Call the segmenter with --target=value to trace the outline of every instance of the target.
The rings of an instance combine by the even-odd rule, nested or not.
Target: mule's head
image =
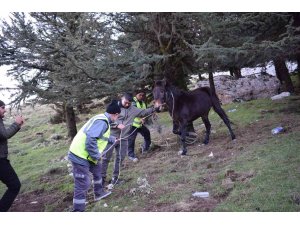
[[[153,89],[154,107],[159,107],[161,112],[163,109],[163,105],[165,104],[166,100],[166,88],[167,82],[164,78],[164,80],[159,80],[155,81],[154,87]]]

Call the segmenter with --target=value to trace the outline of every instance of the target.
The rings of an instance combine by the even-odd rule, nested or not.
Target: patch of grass
[[[67,163],[68,162],[62,159],[66,156],[69,145],[69,140],[61,140],[56,142],[50,139],[51,135],[55,132],[63,136],[66,132],[63,124],[55,125],[49,125],[48,122],[52,112],[53,111],[44,106],[40,108],[35,108],[35,114],[28,108],[22,112],[27,119],[25,125],[12,139],[9,139],[9,157],[14,168],[19,177],[22,185],[21,190],[19,195],[26,194],[36,190],[42,190],[46,193],[53,193],[49,200],[57,198],[58,200],[63,192],[72,192],[72,187],[71,186],[73,179],[68,174]],[[0,196],[5,191],[6,187],[0,182]],[[59,209],[62,207],[55,207],[60,204],[54,201],[52,204],[54,209]],[[13,121],[9,119],[5,122],[8,124]],[[36,134],[42,132],[42,136]],[[47,205],[46,200],[43,204]],[[49,209],[52,207],[46,207]]]
[[[247,151],[229,165],[227,167],[240,172],[246,172],[252,170],[254,170],[256,174],[251,181],[245,182],[237,182],[235,187],[226,200],[217,207],[215,211],[300,211],[300,206],[292,200],[293,195],[300,194],[300,159],[299,155],[300,151],[299,146],[299,138],[300,132],[294,132],[296,133],[281,134],[268,140],[262,145],[254,144],[248,147]]]

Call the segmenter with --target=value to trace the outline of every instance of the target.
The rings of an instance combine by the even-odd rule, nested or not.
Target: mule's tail
[[[220,100],[219,99],[214,89],[212,88],[207,87],[203,87],[202,89],[207,92],[208,96],[209,95],[212,102],[212,104],[214,111],[220,115],[222,119],[224,117],[226,117],[229,121],[228,117],[223,109],[222,109]],[[221,114],[223,115],[221,116],[220,113]]]
[[[221,106],[221,103],[215,91],[211,90],[211,99],[214,111],[220,115],[222,117],[220,118],[227,117],[225,118],[229,120],[229,119],[227,115]],[[222,116],[217,112],[219,112],[224,116]]]
[[[230,124],[232,124],[231,123],[227,115],[223,109],[222,109],[220,100],[219,99],[217,95],[214,90],[210,89],[210,94],[213,107],[214,111],[220,116],[228,128],[232,139],[235,139],[235,134],[234,134]]]

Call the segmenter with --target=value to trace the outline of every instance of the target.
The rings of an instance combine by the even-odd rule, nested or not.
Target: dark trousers
[[[21,184],[18,177],[10,163],[8,159],[0,159],[0,179],[7,187],[8,188],[2,197],[0,201],[0,212],[4,212],[8,211],[19,192],[21,187]]]
[[[102,179],[105,180],[106,180],[108,166],[113,154],[115,148],[115,158],[114,163],[113,176],[114,178],[118,178],[120,174],[120,168],[124,159],[125,159],[126,153],[127,155],[128,141],[126,140],[121,140],[120,142],[113,147],[112,146],[111,148],[112,144],[108,144],[105,150],[103,151],[107,151],[102,157],[102,169],[101,167],[102,174]],[[107,150],[107,149],[111,149],[108,151]]]
[[[129,138],[128,139],[128,156],[131,157],[135,157],[134,149],[135,147],[135,141],[138,133],[139,133],[143,136],[144,140],[143,147],[142,145],[143,151],[147,151],[149,149],[151,142],[151,137],[149,129],[145,126],[143,124],[141,128],[131,127],[131,129],[129,133],[131,134]]]

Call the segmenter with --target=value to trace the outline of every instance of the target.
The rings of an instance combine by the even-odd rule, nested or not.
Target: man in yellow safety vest
[[[91,184],[90,173],[92,174],[93,178],[95,201],[98,201],[106,197],[112,193],[105,191],[102,185],[101,166],[101,157],[105,154],[104,150],[109,142],[111,145],[119,140],[115,137],[110,135],[110,123],[116,121],[121,110],[117,102],[118,101],[112,101],[107,107],[106,112],[95,116],[88,121],[78,132],[74,138],[69,149],[68,158],[71,162],[73,167],[74,187],[73,207],[73,211],[85,211],[86,195]]]
[[[138,133],[139,133],[143,136],[144,140],[144,142],[142,146],[142,153],[147,152],[150,146],[151,142],[151,137],[149,129],[144,125],[145,120],[143,118],[137,117],[136,117],[133,122],[130,133],[132,133],[128,140],[128,158],[134,162],[135,162],[139,161],[135,154],[134,150],[135,146],[135,141]],[[141,90],[137,90],[135,93],[135,97],[133,99],[132,105],[140,109],[146,109],[147,107],[146,103],[145,102],[145,91]]]

